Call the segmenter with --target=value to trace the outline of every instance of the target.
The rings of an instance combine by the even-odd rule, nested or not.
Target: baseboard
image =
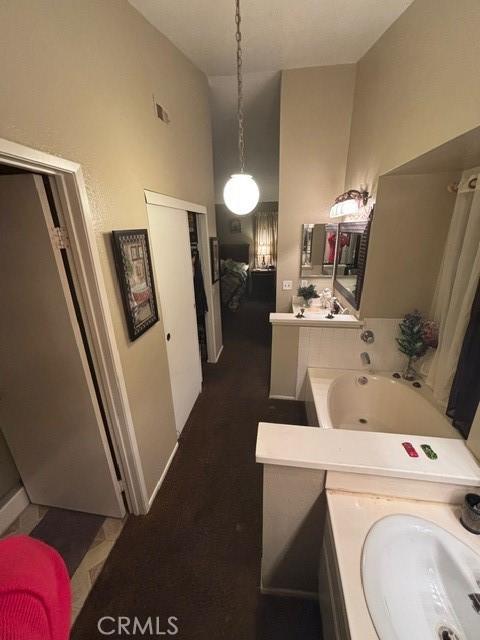
[[[163,472],[158,482],[153,491],[148,503],[149,509],[150,509],[157,494],[160,489],[163,482],[167,474],[174,457],[178,449],[179,443],[177,442],[167,462]]]
[[[0,509],[0,535],[15,521],[30,503],[28,496],[23,486],[22,486],[10,496],[10,497]]]
[[[218,362],[223,351],[224,345],[222,344],[214,360],[209,360],[210,363],[214,363],[214,364],[218,363]]]
[[[270,394],[269,397],[270,399],[289,400],[296,400],[298,399],[294,396],[287,396],[274,394]]]
[[[280,597],[292,597],[300,599],[318,600],[318,593],[288,589],[278,588],[270,588],[264,587],[261,583],[260,590],[263,595],[272,595]]]

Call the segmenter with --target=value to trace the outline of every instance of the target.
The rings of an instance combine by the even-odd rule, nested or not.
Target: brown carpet
[[[179,632],[175,637],[185,640],[290,640],[298,638],[319,640],[321,636],[317,603],[294,599],[261,596],[259,590],[260,574],[262,509],[262,467],[254,462],[257,422],[262,421],[306,424],[303,405],[295,402],[269,400],[270,330],[267,304],[246,301],[237,314],[229,314],[224,321],[224,351],[218,364],[205,366],[203,391],[182,434],[180,445],[169,472],[149,514],[142,517],[130,517],[78,619],[71,640],[91,640],[104,637],[97,631],[97,621],[101,616],[159,617],[165,629],[168,616],[177,616]]]

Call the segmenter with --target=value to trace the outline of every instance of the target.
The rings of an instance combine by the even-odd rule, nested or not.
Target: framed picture
[[[147,229],[137,229],[135,230],[112,231],[112,245],[117,274],[119,281],[122,298],[129,336],[131,341],[135,340],[158,321],[158,312],[155,294],[151,260],[150,256]]]
[[[220,277],[219,245],[217,237],[211,237],[210,240],[211,267],[212,280],[212,284],[218,281]]]
[[[233,234],[241,233],[242,228],[240,219],[232,219],[230,222],[230,232]]]

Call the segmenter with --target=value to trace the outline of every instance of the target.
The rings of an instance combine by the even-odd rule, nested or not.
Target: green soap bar
[[[430,445],[426,444],[422,444],[421,447],[424,452],[429,459],[434,460],[438,459],[438,456],[431,447]]]

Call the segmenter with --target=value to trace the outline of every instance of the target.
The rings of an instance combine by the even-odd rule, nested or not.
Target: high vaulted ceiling
[[[241,0],[242,24],[245,70],[250,72],[269,71],[308,66],[325,65],[356,62],[413,1],[411,0]],[[234,26],[235,5],[234,0],[129,0],[159,31],[165,35],[199,67],[208,75],[229,75],[235,72],[235,53]]]
[[[248,172],[252,173],[260,186],[262,200],[270,201],[278,199],[279,129],[280,101],[280,71],[284,69],[350,63],[356,62],[414,0],[241,0],[245,102],[244,109],[246,119],[245,130]],[[192,62],[209,76],[213,127],[213,141],[216,202],[221,203],[224,185],[230,174],[238,169],[238,154],[236,112],[235,45],[235,0],[128,0],[144,17],[175,44]]]

